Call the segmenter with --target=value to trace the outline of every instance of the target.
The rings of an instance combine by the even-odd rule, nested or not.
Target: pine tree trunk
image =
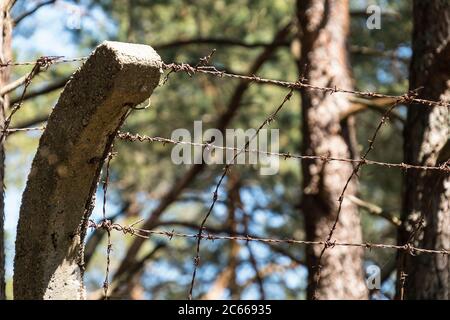
[[[346,44],[349,27],[349,13],[348,0],[326,0],[312,1],[298,0],[297,5],[301,48],[302,46],[299,68],[300,73],[311,85],[352,89],[352,79],[349,71]],[[340,117],[350,106],[347,95],[326,93],[313,90],[302,90],[303,136],[302,153],[308,155],[321,155],[342,158],[350,158],[354,156],[352,141],[354,141],[352,119],[340,122]],[[345,183],[352,173],[353,167],[351,163],[314,161],[302,161],[303,185],[303,195],[301,207],[304,214],[307,239],[313,241],[322,241],[326,240],[331,227],[336,218],[339,198]],[[316,265],[323,246],[307,246],[307,260],[309,275],[308,298],[327,299],[366,299],[369,294],[364,281],[363,260],[363,252],[361,248],[336,247],[326,250],[321,262],[322,267],[320,281],[316,290]],[[344,242],[361,242],[362,238],[360,219],[357,207],[349,201],[344,200],[337,228],[332,239]],[[356,195],[356,181],[351,180],[345,195]]]
[[[4,300],[6,298],[5,287],[5,251],[4,216],[4,193],[5,189],[4,184],[5,163],[4,142],[5,137],[0,143],[0,300]],[[0,47],[0,59],[2,63],[6,63],[7,61],[11,60],[12,56],[11,39],[12,41],[12,26],[10,14],[10,10],[14,2],[7,0],[0,3]],[[9,98],[7,95],[0,97],[0,130],[3,130],[5,119],[5,112],[9,107]],[[10,68],[6,67],[0,69],[0,88],[4,86],[9,82],[10,72]]]
[[[414,1],[413,10],[414,29],[412,42],[413,54],[410,70],[410,90],[424,86],[419,92],[421,98],[433,100],[450,100],[450,2],[446,0],[436,0],[432,1]],[[430,249],[450,249],[450,177],[449,173],[410,170],[406,172],[404,181],[403,216],[404,225],[399,235],[399,243],[403,245],[408,242],[418,246]],[[446,107],[430,107],[422,105],[411,105],[408,109],[407,121],[404,132],[404,154],[405,162],[421,165],[441,165],[449,160],[450,110]],[[402,283],[401,279],[407,277],[404,286],[405,299],[449,299],[450,267],[448,255],[430,255],[420,254],[413,256],[400,252],[398,282],[398,297],[403,297]]]

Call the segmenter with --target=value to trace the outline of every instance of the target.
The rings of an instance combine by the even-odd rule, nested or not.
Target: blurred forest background
[[[276,79],[295,81],[299,78],[298,63],[300,49],[295,22],[296,6],[295,0],[148,0],[98,1],[81,0],[77,1],[52,1],[18,23],[13,30],[14,61],[33,60],[42,55],[84,56],[105,39],[146,44],[155,48],[165,62],[187,62],[193,64],[216,48],[212,63],[218,69]],[[255,128],[274,110],[287,93],[285,88],[257,84],[243,85],[238,81],[200,75],[191,78],[183,73],[176,73],[152,95],[150,109],[134,112],[127,120],[122,130],[154,136],[169,137],[174,129],[185,128],[192,132],[195,119],[203,121],[204,129],[217,127],[220,116],[230,108],[237,109],[227,128]],[[195,297],[233,299],[305,299],[308,280],[304,247],[300,245],[272,245],[219,240],[202,242],[202,258],[195,291]],[[271,176],[261,176],[257,167],[236,165],[220,189],[218,202],[207,224],[209,230],[225,234],[248,234],[270,238],[305,238],[304,218],[300,206],[302,176],[300,162],[294,159],[281,159],[279,174]],[[408,72],[411,49],[412,18],[410,0],[375,1],[351,0],[350,5],[351,26],[348,46],[355,89],[398,95],[408,91]],[[115,144],[116,155],[111,162],[107,215],[122,224],[130,224],[142,218],[147,219],[161,204],[161,200],[188,171],[188,166],[173,164],[170,157],[172,146],[158,143],[130,143],[117,140]],[[144,242],[137,255],[142,264],[125,275],[112,277],[111,297],[138,299],[185,299],[190,284],[195,253],[195,239],[153,237]],[[358,200],[364,241],[396,244],[397,230],[401,207],[402,170],[366,165],[359,174]],[[20,132],[9,135],[6,141],[6,218],[7,296],[12,299],[12,266],[15,234],[20,198],[39,139],[40,132]],[[211,202],[213,189],[224,167],[216,165],[202,168],[183,191],[161,211],[155,228],[195,233]],[[11,127],[39,126],[51,111],[66,80],[80,63],[56,64],[33,80],[28,92],[49,92],[27,98],[20,112],[15,116]],[[406,114],[405,107],[400,106],[380,133],[370,159],[392,162],[403,162],[402,135]],[[302,141],[301,128],[302,119],[300,94],[296,92],[270,128],[280,128],[280,152],[300,153]],[[396,250],[364,250],[364,266],[375,265],[381,268],[382,288],[370,292],[373,299],[392,299],[395,291]],[[89,231],[87,251],[91,254],[86,273],[87,298],[101,298],[105,270],[106,239],[94,242],[95,233]],[[358,152],[365,150],[385,108],[367,99],[351,97],[353,103],[367,106],[354,114]],[[112,275],[116,273],[134,237],[112,233]],[[382,7],[381,29],[368,30],[366,9],[371,3]],[[44,1],[19,1],[11,13],[15,17]],[[102,192],[99,188],[93,220],[101,219]],[[12,80],[21,77],[30,67],[12,67]],[[12,101],[22,93],[19,89],[12,93]]]

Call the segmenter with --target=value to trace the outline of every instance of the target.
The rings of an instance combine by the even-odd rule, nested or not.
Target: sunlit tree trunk
[[[0,143],[0,212],[0,300],[5,299],[6,298],[5,289],[5,248],[4,243],[5,239],[4,228],[4,193],[5,189],[4,184],[4,175],[5,171],[4,164],[5,159],[4,146],[5,136]],[[10,14],[10,10],[15,1],[8,0],[0,1],[0,49],[0,59],[3,64],[11,60],[12,56],[11,42],[12,34],[12,26]],[[5,112],[9,106],[9,99],[7,95],[0,97],[0,129],[4,130]],[[10,75],[10,68],[0,68],[0,89],[8,83]]]
[[[352,80],[348,64],[346,44],[349,27],[349,13],[348,0],[318,0],[314,1],[298,0],[297,5],[299,24],[299,38],[301,45],[301,56],[299,64],[300,75],[312,85],[352,89]],[[302,153],[309,155],[321,155],[342,158],[353,158],[353,132],[351,118],[340,122],[340,117],[351,105],[346,95],[325,93],[315,90],[302,90],[303,136]],[[353,170],[352,164],[343,162],[302,161],[303,183],[303,196],[301,209],[304,214],[307,240],[322,241],[326,240],[331,227],[336,218],[338,210],[338,200],[346,182]],[[308,298],[327,299],[366,299],[369,294],[364,281],[363,260],[363,252],[361,248],[338,247],[330,248],[323,255],[320,281],[316,289],[316,267],[323,245],[307,247],[307,260],[309,275]],[[356,206],[349,201],[344,200],[337,228],[332,239],[343,242],[361,242],[362,236],[359,213]],[[351,180],[345,195],[356,195],[356,181]]]
[[[410,70],[410,90],[422,87],[418,92],[421,98],[433,100],[450,100],[450,2],[446,0],[436,0],[434,1],[414,1],[413,8],[414,29],[412,43],[413,55]],[[399,234],[399,244],[409,243],[430,249],[450,249],[450,177],[449,173],[426,171],[415,171],[411,170],[406,172],[404,181],[403,216],[404,225]],[[404,153],[405,161],[412,164],[433,166],[440,165],[449,160],[450,112],[448,107],[429,107],[422,105],[411,105],[408,109],[408,114],[404,134]],[[449,299],[450,267],[448,255],[431,255],[419,254],[412,256],[401,252],[399,261],[398,288],[398,296],[410,299]]]

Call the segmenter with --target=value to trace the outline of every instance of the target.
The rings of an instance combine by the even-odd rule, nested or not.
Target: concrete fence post
[[[159,56],[150,46],[106,41],[98,46],[83,65],[76,71],[65,87],[49,119],[34,159],[23,196],[17,233],[14,267],[14,299],[84,299],[83,274],[83,265],[79,258],[79,253],[83,245],[84,231],[80,227],[90,213],[102,166],[117,132],[130,108],[146,100],[158,84],[162,70],[162,62]]]

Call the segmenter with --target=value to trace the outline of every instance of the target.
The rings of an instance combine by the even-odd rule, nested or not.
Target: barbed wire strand
[[[276,156],[285,160],[289,159],[310,160],[320,160],[326,162],[334,161],[354,163],[355,164],[362,162],[366,165],[370,165],[381,166],[389,168],[399,168],[405,170],[413,169],[416,170],[428,170],[450,172],[450,163],[445,162],[439,166],[430,166],[414,165],[406,163],[399,163],[385,162],[367,159],[361,160],[362,159],[342,158],[333,157],[322,155],[303,155],[287,152],[278,152],[264,151],[256,149],[251,149],[247,148],[242,151],[248,153],[254,153],[271,156]],[[208,148],[212,150],[215,149],[226,151],[232,151],[236,152],[242,149],[235,147],[219,146],[212,143],[189,142],[189,141],[176,140],[163,137],[145,135],[137,133],[124,132],[118,131],[117,138],[124,141],[135,142],[155,142],[164,144],[178,144]],[[18,128],[6,129],[7,133],[37,131],[45,130],[45,126],[40,127]]]
[[[264,78],[254,75],[250,76],[218,70],[216,67],[208,65],[206,60],[201,60],[209,57],[200,58],[200,62],[193,66],[187,63],[163,63],[162,68],[169,71],[164,80],[167,80],[169,75],[173,72],[177,73],[182,72],[187,73],[190,77],[196,73],[210,74],[214,76],[232,78],[259,83],[272,84],[284,87],[296,89],[303,89],[316,90],[331,93],[341,93],[357,95],[361,97],[376,98],[389,98],[395,100],[400,99],[406,95],[391,95],[368,91],[351,90],[335,87],[324,87],[312,85],[307,83],[307,79],[302,79],[302,81],[294,82]],[[0,68],[11,66],[18,66],[35,65],[40,59],[45,58],[51,59],[53,64],[76,62],[87,60],[88,56],[69,58],[62,56],[44,56],[34,61],[16,62],[11,61],[0,64]],[[450,102],[446,101],[434,101],[415,97],[411,102],[429,106],[439,106],[450,107]]]
[[[109,279],[110,268],[111,256],[110,258],[112,248],[111,235],[111,224],[106,218],[106,214],[107,194],[109,182],[110,172],[110,163],[114,155],[113,150],[113,145],[111,145],[110,151],[106,157],[106,161],[105,178],[103,182],[103,196],[102,217],[102,221],[105,225],[105,229],[107,233],[107,237],[106,260],[106,265],[105,278],[103,283],[104,299],[108,301]]]
[[[335,93],[342,93],[356,95],[361,97],[376,98],[389,98],[395,100],[409,98],[409,93],[401,95],[391,95],[374,92],[353,90],[344,89],[336,87],[324,87],[312,85],[307,83],[307,79],[302,79],[302,81],[292,82],[287,81],[263,78],[255,75],[249,76],[221,71],[212,66],[192,66],[186,63],[173,63],[167,64],[163,63],[163,69],[169,70],[166,78],[172,73],[184,72],[191,76],[197,73],[201,73],[221,77],[233,78],[253,82],[267,84],[271,84],[294,89],[305,89],[321,91],[332,94]],[[430,106],[430,107],[439,106],[450,107],[450,102],[444,101],[434,101],[415,97],[408,100],[408,103],[415,103]]]
[[[6,131],[6,135],[9,135],[10,133],[21,132],[40,131],[46,130],[44,129],[47,127],[43,126],[40,126],[42,127],[35,127],[17,128],[9,128],[4,131]]]
[[[144,221],[141,219],[129,225],[122,225],[118,223],[105,222],[96,223],[90,219],[87,227],[96,230],[110,228],[111,231],[116,231],[131,235],[148,239],[153,235],[166,237],[171,241],[174,237],[183,238],[189,238],[196,239],[201,238],[208,241],[222,240],[247,241],[277,244],[306,245],[324,245],[326,241],[311,241],[295,239],[295,238],[290,239],[268,238],[264,237],[223,235],[203,232],[207,228],[203,228],[201,235],[197,233],[190,234],[172,230],[147,230],[134,227],[136,225]],[[404,251],[412,255],[416,255],[420,253],[425,254],[434,254],[449,255],[450,251],[447,247],[439,250],[433,249],[428,249],[414,246],[410,244],[400,245],[366,242],[362,243],[340,242],[337,241],[333,243],[333,247],[360,247],[368,250],[377,249],[390,249]]]
[[[286,152],[276,152],[264,151],[256,149],[251,149],[245,148],[242,152],[260,154],[279,157],[283,159],[297,159],[302,160],[306,159],[311,160],[320,160],[325,162],[334,161],[347,162],[356,164],[362,162],[366,165],[371,165],[382,166],[390,168],[400,168],[406,170],[410,169],[423,170],[430,170],[450,172],[450,167],[445,163],[440,166],[423,166],[404,163],[396,163],[384,162],[366,159],[362,160],[363,159],[340,158],[327,156],[311,155],[303,155]],[[154,136],[150,136],[139,134],[135,134],[128,132],[119,132],[117,138],[125,141],[136,142],[156,142],[164,144],[172,144],[176,145],[178,144],[202,147],[227,151],[237,151],[242,150],[236,147],[226,147],[215,145],[212,143],[199,143],[179,140],[175,140],[167,138]]]
[[[307,160],[320,160],[326,162],[335,161],[352,163],[356,164],[362,162],[366,165],[372,165],[390,168],[399,168],[405,170],[428,170],[450,172],[450,163],[445,162],[439,166],[428,166],[416,165],[405,163],[399,163],[385,162],[367,159],[340,158],[322,155],[303,155],[287,152],[277,152],[265,151],[254,149],[245,148],[242,152],[249,153],[254,153],[271,156],[276,156],[285,160],[290,159]],[[135,142],[155,142],[164,144],[187,145],[195,147],[201,147],[208,148],[211,150],[216,149],[226,151],[232,151],[236,152],[242,149],[235,147],[219,146],[212,143],[201,143],[170,139],[164,137],[152,136],[136,133],[124,132],[118,131],[117,138],[124,141]],[[40,131],[45,130],[45,126],[40,127],[16,128],[7,129],[7,133],[35,131]]]
[[[428,170],[450,172],[450,163],[445,162],[438,166],[424,166],[411,164],[402,162],[400,163],[379,161],[367,159],[362,160],[360,159],[342,158],[332,157],[324,155],[319,156],[309,155],[304,155],[287,152],[277,152],[246,148],[242,152],[249,153],[253,153],[270,156],[275,156],[285,160],[290,159],[307,160],[320,160],[326,162],[334,161],[347,162],[356,164],[360,162],[364,162],[364,165],[371,165],[392,168],[398,168],[404,170]],[[119,131],[116,138],[124,141],[135,142],[153,142],[162,143],[163,145],[170,144],[175,144],[188,145],[194,147],[201,147],[226,151],[232,151],[236,152],[242,149],[235,147],[225,147],[206,142],[193,142],[180,140],[176,140],[162,137],[144,135],[144,134]],[[40,131],[45,130],[45,126],[40,127],[20,128],[13,128],[7,129],[8,134],[10,133],[19,132]]]
[[[47,58],[53,60],[53,64],[69,63],[74,62],[84,61],[88,58],[87,56],[81,57],[67,58],[63,56],[44,56],[40,58],[37,58],[39,59],[33,61],[29,61],[17,62],[9,61],[5,63],[0,63],[0,68],[12,67],[21,66],[26,66],[35,65],[42,58]]]

